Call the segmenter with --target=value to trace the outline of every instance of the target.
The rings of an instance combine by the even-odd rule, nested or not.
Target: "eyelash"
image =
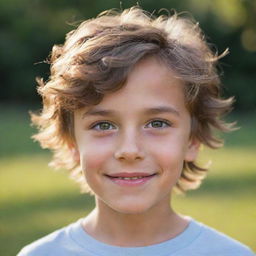
[[[147,123],[147,127],[150,123],[151,124],[154,122],[160,122],[165,125],[163,126],[165,127],[155,127],[156,130],[157,128],[162,129],[166,127],[170,127],[172,124],[171,125],[170,121],[163,119],[155,119],[153,120],[152,120]],[[153,127],[152,127],[150,128],[155,128]]]
[[[163,129],[163,128],[172,126],[172,124],[168,121],[164,119],[156,119],[149,121],[146,125],[147,127],[150,123],[151,124],[154,122],[161,122],[162,126],[163,125],[165,126],[157,127],[151,127],[149,128],[158,129]],[[112,122],[106,121],[99,121],[101,122],[97,122],[93,124],[90,128],[90,129],[100,131],[108,131],[113,129],[101,129],[98,127],[102,124],[107,124],[113,127],[114,127],[116,126],[111,123]]]
[[[104,129],[106,130],[103,129],[99,129],[101,128],[96,129],[96,127],[101,125],[102,124],[106,124],[110,125],[114,127],[114,126],[111,122],[107,121],[99,121],[101,122],[97,122],[93,124],[90,128],[90,129],[100,131],[106,131],[110,129]]]

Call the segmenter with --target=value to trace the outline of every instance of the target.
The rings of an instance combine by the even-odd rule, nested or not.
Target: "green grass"
[[[29,125],[29,119],[25,110],[18,108],[1,108],[0,115],[1,124],[0,129],[1,138],[0,151],[0,255],[9,256],[14,255],[26,244],[84,216],[94,207],[94,199],[87,195],[81,195],[76,184],[68,179],[65,171],[54,172],[46,165],[50,158],[49,153],[41,150],[38,145],[29,139],[34,130]],[[255,202],[256,186],[256,164],[255,160],[256,152],[256,136],[255,132],[256,118],[251,116],[244,117],[234,116],[233,121],[237,118],[242,129],[227,136],[227,147],[218,151],[203,150],[200,161],[205,162],[211,157],[213,163],[209,175],[199,190],[189,192],[186,196],[174,196],[174,205],[177,210],[217,229],[237,239],[256,250],[255,238],[256,222],[256,206]]]

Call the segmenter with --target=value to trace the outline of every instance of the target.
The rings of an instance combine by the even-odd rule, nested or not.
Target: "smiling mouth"
[[[137,177],[113,177],[117,179],[128,180],[134,180],[141,179],[145,177],[151,177],[149,176],[141,176]]]
[[[109,175],[104,175],[108,178],[113,182],[116,184],[123,186],[136,186],[145,184],[147,182],[157,175],[156,173],[152,174],[142,173],[115,173],[117,174]]]
[[[151,177],[157,174],[151,174],[153,175],[141,176],[126,177],[118,176],[114,176],[106,175],[107,177],[115,179],[130,180],[135,180],[145,178],[147,177]]]
[[[108,174],[104,175],[111,178],[114,178],[128,180],[139,179],[147,177],[150,177],[156,175],[156,173],[151,174],[147,173],[129,173],[124,172],[122,173]]]

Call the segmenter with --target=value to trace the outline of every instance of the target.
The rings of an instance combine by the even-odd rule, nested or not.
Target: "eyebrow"
[[[172,107],[168,106],[156,106],[158,107],[148,108],[143,112],[146,114],[156,114],[169,113],[173,114],[177,116],[181,116],[180,115],[179,111]],[[104,116],[102,117],[109,116],[113,116],[117,114],[117,111],[113,110],[103,109],[92,108],[94,109],[90,109],[83,113],[82,118],[83,119],[87,116]]]
[[[84,112],[82,116],[82,120],[83,119],[87,116],[111,116],[115,115],[116,111],[110,110],[93,109],[92,109],[89,110]]]
[[[180,116],[180,115],[179,111],[172,107],[168,106],[169,107],[165,106],[161,106],[157,107],[146,109],[145,113],[148,114],[154,114],[169,113],[176,114],[174,115]]]

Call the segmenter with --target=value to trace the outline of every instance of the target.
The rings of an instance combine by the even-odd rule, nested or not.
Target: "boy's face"
[[[97,202],[109,209],[124,213],[140,213],[145,212],[153,207],[159,207],[162,203],[169,207],[169,197],[172,189],[181,175],[184,160],[189,161],[195,160],[198,151],[199,143],[190,139],[190,129],[191,121],[189,113],[185,106],[182,82],[176,79],[173,73],[155,58],[151,57],[138,63],[130,74],[124,87],[118,91],[105,96],[101,103],[95,106],[83,108],[75,112],[75,135],[77,146],[77,153],[88,184],[95,194]]]

